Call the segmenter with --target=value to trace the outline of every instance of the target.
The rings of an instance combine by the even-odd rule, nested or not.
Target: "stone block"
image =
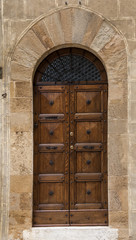
[[[12,57],[12,61],[14,61],[18,63],[20,65],[22,65],[28,68],[34,68],[35,65],[37,61],[36,57],[35,57],[31,55],[30,55],[29,51],[28,53],[17,46],[14,53]]]
[[[19,43],[18,46],[23,50],[29,55],[34,57],[34,58],[38,59],[45,53],[46,49],[45,47],[40,40],[32,30],[29,30],[25,36],[24,34],[24,36]]]
[[[25,9],[23,8],[25,8],[24,1],[22,0],[16,0],[16,4],[15,1],[11,1],[5,0],[3,3],[3,9],[4,17],[9,19],[9,18],[13,19],[16,18],[20,18],[20,19],[24,17],[25,17],[24,14]]]
[[[104,3],[100,0],[97,1],[93,0],[88,0],[88,7],[89,7],[93,10],[94,10],[99,13],[103,15],[104,17],[113,18],[117,17],[118,6],[117,5],[117,0],[111,1],[113,0],[105,0]]]
[[[131,161],[136,161],[135,158],[136,160],[135,156],[136,158],[136,137],[135,132],[134,130],[133,134],[129,134],[129,153],[130,155],[129,156],[131,157]],[[133,172],[133,169],[132,170]]]
[[[104,53],[102,54],[104,59],[108,61],[110,58],[111,60],[114,55],[115,59],[117,56],[120,60],[120,53],[123,53],[124,52],[126,48],[125,46],[123,37],[116,32],[116,33],[113,37],[110,42],[108,42],[100,52],[100,53]],[[126,55],[126,52],[123,54]]]
[[[132,236],[129,236],[129,240],[135,240],[136,238],[136,234]],[[122,238],[122,240],[123,240],[123,239]]]
[[[92,13],[91,12],[91,17],[90,21],[89,21],[87,26],[86,31],[84,34],[83,40],[82,43],[83,45],[87,46],[91,47],[90,46],[96,35],[103,21],[103,18],[99,17],[96,15]],[[96,26],[94,27],[92,29],[92,26]]]
[[[129,70],[130,78],[135,79],[136,81],[136,59],[131,59],[131,63],[130,61],[129,63],[128,67],[129,65]]]
[[[38,17],[42,14],[48,13],[51,9],[52,10],[56,8],[56,1],[54,0],[48,1],[50,0],[27,0],[27,8],[25,10],[25,14],[27,18],[34,19],[37,17]]]
[[[32,97],[32,84],[29,82],[15,82],[15,97]]]
[[[11,98],[10,103],[10,109],[11,113],[27,112],[32,112],[32,99],[30,98]]]
[[[108,22],[104,21],[101,26],[94,39],[93,42],[92,42],[90,47],[95,51],[98,52],[102,49],[103,49],[106,44],[110,42],[110,41],[115,35],[116,34],[114,28],[112,27],[111,26]]]
[[[128,5],[128,1],[126,0],[120,0],[120,16],[123,17],[135,17],[135,16],[136,1],[135,0],[131,0]]]
[[[24,193],[20,194],[20,209],[23,210],[31,210],[32,208],[32,194],[30,193]]]
[[[10,96],[12,99],[15,95],[15,89],[14,82],[10,82]]]
[[[108,111],[109,117],[108,115],[109,119],[127,119],[127,102],[125,99],[123,103],[123,101],[110,101],[109,104]]]
[[[104,46],[103,45],[103,49],[100,50],[99,53],[101,57],[105,62],[107,69],[108,75],[108,79],[113,80],[119,79],[126,80],[127,78],[127,59],[126,48],[124,43],[124,39],[119,35],[116,33],[114,37],[110,40],[111,41]],[[116,72],[115,70],[116,68]]]
[[[129,40],[127,41],[130,55],[134,58],[136,58],[136,40]]]
[[[2,62],[3,58],[2,60],[3,56],[3,50],[2,46],[3,42],[2,31],[2,26],[1,15],[1,11],[0,13],[0,66],[2,66]]]
[[[108,183],[109,189],[109,210],[112,211],[127,211],[128,209],[128,177],[126,176],[112,176],[114,177],[109,177],[109,185]]]
[[[127,190],[128,186],[128,176],[126,175],[122,175],[117,176],[109,176],[109,184],[108,186],[109,190],[117,190],[119,192],[122,188]]]
[[[64,38],[64,34],[62,26],[60,11],[58,12],[57,12],[51,15],[44,19],[47,29],[50,34],[51,39],[54,44],[57,45],[63,44],[65,43]]]
[[[21,225],[23,226],[24,224],[24,229],[27,228],[27,224],[28,220],[28,218],[30,222],[31,215],[31,211],[25,210],[20,211],[14,210],[16,211],[10,211],[10,225],[18,225],[19,227],[19,224],[21,229]]]
[[[129,113],[130,115],[129,114],[131,121],[131,122],[136,123],[136,101],[131,101],[130,104],[130,108]]]
[[[49,32],[48,32],[44,21],[41,21],[37,23],[32,27],[32,29],[36,35],[40,40],[41,41],[45,48],[46,49],[52,48],[54,45],[50,37]]]
[[[10,206],[9,207],[10,211],[18,211],[20,208],[20,194],[18,193],[10,193]]]
[[[130,85],[130,94],[129,92],[130,96],[130,100],[135,101],[136,101],[136,83],[134,82],[130,82],[129,87]]]
[[[128,93],[127,84],[127,80],[125,81],[120,81],[122,80],[118,81],[120,80],[114,81],[113,80],[109,82],[109,93],[108,98],[110,103],[112,101],[116,102],[114,101],[124,102],[124,100],[127,100],[127,91]]]
[[[136,123],[131,123],[131,121],[128,125],[129,133],[132,134],[136,132]]]
[[[10,192],[15,193],[31,193],[32,191],[33,179],[32,175],[26,175],[22,176],[10,176]]]
[[[28,26],[31,22],[33,20],[9,20],[9,17],[8,19],[4,19],[4,47],[5,51],[9,51],[9,48],[12,49],[19,38],[21,34]]]
[[[83,10],[82,9],[78,9],[74,8],[73,10],[72,8],[72,42],[75,43],[80,43],[78,44],[82,43],[86,30],[90,21],[90,24],[93,17],[94,14]]]
[[[11,132],[11,149],[10,154],[11,158],[10,167],[10,171],[11,175],[25,175],[32,174],[33,168],[33,150],[32,146],[33,142],[33,137],[31,132]]]
[[[127,175],[128,173],[127,157],[128,151],[128,137],[124,135],[120,136],[121,135],[110,134],[110,135],[108,139],[108,160],[109,158],[108,165],[108,172],[110,176],[114,176]]]
[[[34,19],[40,15],[45,13],[46,11],[48,14],[48,11],[56,6],[55,4],[55,0],[47,1],[49,0],[37,0],[39,1],[33,0],[27,0],[27,6],[24,0],[20,0],[12,1],[5,0],[4,3],[4,14],[5,18],[16,19]]]
[[[34,228],[29,229],[24,231],[23,234],[23,240],[45,240],[47,239],[56,240],[56,235],[58,240],[70,240],[68,239],[76,240],[83,240],[81,239],[88,240],[112,240],[117,240],[118,238],[118,231],[119,230],[108,227],[100,226],[102,227],[96,226],[98,227],[87,227],[89,226],[84,227],[84,226],[81,227],[71,226],[67,227],[58,227]]]
[[[70,8],[66,9],[60,10],[60,16],[62,27],[62,29],[64,33],[64,37],[65,43],[72,43],[72,10],[73,9]]]
[[[126,134],[127,132],[127,120],[115,120],[109,119],[108,124],[108,133],[111,134],[117,134],[115,135],[120,134]]]
[[[14,82],[14,80],[19,81],[31,81],[32,78],[33,68],[24,66],[21,65],[16,62],[12,61],[11,64],[11,77]]]
[[[127,228],[128,229],[124,228],[119,228],[118,231],[119,235],[119,239],[117,240],[128,240],[129,238],[129,229]]]
[[[23,240],[23,236],[22,235],[23,229],[24,229],[22,225],[16,225],[10,224],[10,221],[9,224],[9,240]],[[11,222],[14,221],[15,221],[12,217]]]
[[[129,177],[131,177],[131,181],[129,185],[131,193],[130,192],[131,200],[131,210],[136,211],[136,176],[135,178],[136,174],[136,172],[135,170],[135,175],[133,170],[132,176],[133,174],[134,176],[135,177],[131,176]],[[135,167],[136,163],[135,162],[135,166],[134,164],[131,165],[131,169],[132,171],[134,166],[135,169],[136,171],[136,165]]]
[[[109,211],[109,221],[113,228],[115,227],[116,228],[128,228],[128,211]]]
[[[134,38],[135,29],[134,22],[132,19],[127,20],[125,19],[121,20],[112,20],[112,22],[117,28],[117,29],[121,31],[124,36],[128,39],[130,39]]]
[[[125,50],[115,55],[113,54],[111,58],[107,60],[106,59],[107,66],[107,70],[109,82],[110,81],[118,79],[121,79],[125,81],[126,81],[127,77],[127,59],[126,55],[127,57]],[[115,70],[116,68],[116,72]]]
[[[135,221],[136,217],[136,211],[132,211],[130,217],[130,225],[131,223],[130,228],[130,236],[136,236],[136,219]],[[132,239],[133,239],[133,238],[132,237]]]
[[[112,191],[114,190],[110,191],[109,192],[109,210],[116,211],[122,210],[121,209],[121,202],[118,194],[117,191]]]
[[[10,123],[11,131],[16,131],[14,132],[23,131],[32,131],[32,114],[28,112],[22,112],[18,113],[11,113]]]

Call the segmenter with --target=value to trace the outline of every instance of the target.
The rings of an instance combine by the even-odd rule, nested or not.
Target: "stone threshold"
[[[116,229],[109,227],[73,227],[69,226],[71,227],[34,227],[28,230],[24,230],[23,233],[23,240],[67,240],[117,240],[118,238],[118,229]]]

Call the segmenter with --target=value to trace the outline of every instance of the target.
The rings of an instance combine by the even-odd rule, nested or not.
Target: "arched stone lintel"
[[[115,58],[116,60],[116,64],[121,64],[121,59],[123,62],[122,66],[127,63],[126,54],[126,50],[125,43],[123,37],[116,28],[111,25],[108,20],[104,19],[103,17],[92,12],[85,8],[70,7],[68,8],[64,8],[57,11],[52,12],[33,23],[27,30],[23,35],[16,45],[12,57],[12,61],[14,61],[29,68],[34,68],[40,60],[44,58],[51,49],[55,49],[57,46],[68,45],[68,44],[79,45],[83,47],[97,55],[104,64],[106,69],[111,68],[114,62],[115,65]],[[121,69],[120,68],[117,74],[118,75]],[[124,73],[126,68],[124,65]],[[122,77],[121,73],[119,77]],[[117,77],[114,75],[115,79]]]

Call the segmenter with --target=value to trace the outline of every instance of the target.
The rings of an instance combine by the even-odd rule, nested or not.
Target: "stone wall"
[[[8,211],[9,167],[11,176],[10,181],[10,235],[9,239],[21,239],[21,232],[26,228],[31,228],[32,186],[32,93],[32,73],[43,53],[55,46],[66,44],[75,43],[88,48],[93,49],[104,62],[109,75],[109,154],[109,194],[110,221],[113,227],[119,228],[119,235],[121,240],[136,239],[136,166],[135,162],[136,128],[136,73],[136,19],[135,14],[136,4],[136,0],[132,0],[129,2],[125,0],[83,0],[79,1],[73,0],[69,0],[65,1],[61,0],[12,0],[1,0],[1,2],[2,22],[3,34],[0,34],[0,41],[3,46],[3,53],[5,68],[2,82],[0,79],[0,91],[1,95],[7,91],[7,98],[2,98],[0,108],[1,113],[0,124],[2,123],[3,131],[1,136],[0,153],[2,157],[2,162],[0,170],[3,187],[2,186],[1,207],[2,211],[1,220],[1,228],[2,240],[7,239],[8,221],[7,215]],[[71,10],[62,12],[61,17],[63,20],[59,29],[59,17],[54,19],[55,30],[50,24],[50,17],[46,22],[47,29],[43,28],[45,32],[40,33],[47,37],[50,29],[50,37],[42,39],[43,43],[40,48],[34,49],[30,49],[29,39],[33,40],[33,33],[36,34],[38,27],[29,32],[29,36],[21,42],[20,50],[16,48],[15,58],[13,58],[12,70],[10,75],[10,62],[15,50],[15,45],[27,31],[35,23],[50,12],[51,13],[60,8],[68,7],[71,6],[89,10],[108,19],[107,23],[116,26],[109,32],[104,32],[104,25],[99,32],[101,22],[94,18],[95,28],[88,28],[89,33],[85,35],[86,21],[93,21],[88,14],[78,14],[78,11],[71,17]],[[127,59],[128,63],[126,67],[126,58],[123,51],[120,54],[120,66],[117,65],[119,55],[116,54],[119,50],[112,37],[117,34],[116,27],[120,31],[119,37],[123,36],[122,43],[127,52]],[[11,121],[11,127],[10,138],[11,150],[9,158],[9,114]],[[31,59],[26,63],[21,61],[27,58],[28,51],[31,51]],[[105,33],[107,37],[103,40],[101,46],[99,40]],[[0,64],[3,64],[3,57],[0,58]],[[128,76],[124,70],[124,66],[128,71]],[[71,33],[71,24],[74,26]],[[128,197],[129,199],[129,213],[128,210]],[[9,87],[10,89],[10,101],[9,98]],[[108,51],[113,47],[112,52]],[[114,74],[117,68],[119,71]],[[82,21],[79,20],[82,15]],[[118,42],[117,36],[115,41]],[[9,102],[10,104],[10,113],[9,110]],[[26,56],[24,53],[24,46],[25,50]],[[23,55],[23,59],[19,58]],[[112,62],[110,61],[113,55]]]

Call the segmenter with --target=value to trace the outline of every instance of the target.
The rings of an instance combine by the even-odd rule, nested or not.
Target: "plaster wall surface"
[[[135,14],[136,4],[136,0],[132,0],[129,2],[125,0],[98,0],[100,1],[88,0],[79,1],[73,0],[66,1],[60,0],[31,0],[27,1],[23,0],[0,0],[0,19],[1,26],[0,31],[0,66],[4,66],[3,77],[0,81],[0,94],[1,98],[0,107],[0,131],[2,131],[0,137],[0,155],[2,160],[0,169],[1,179],[1,218],[0,227],[2,240],[10,239],[15,240],[22,239],[23,230],[31,228],[32,210],[32,161],[33,155],[32,140],[33,136],[32,125],[32,78],[33,72],[44,51],[47,54],[49,50],[57,46],[61,47],[65,44],[80,44],[81,47],[86,47],[93,50],[102,60],[105,64],[109,80],[109,165],[109,220],[112,226],[119,229],[119,240],[136,239],[136,161],[136,97],[136,19]],[[95,16],[91,15],[84,11],[73,10],[61,11],[53,17],[49,17],[40,22],[38,27],[38,20],[45,16],[66,7],[76,7],[79,9],[89,9],[90,13],[95,12]],[[30,28],[35,25],[27,37],[22,38],[25,30]],[[93,30],[86,25],[89,21],[95,24]],[[108,30],[103,19],[107,18],[106,24],[115,26]],[[23,39],[19,48],[14,48],[19,39]],[[39,37],[47,36],[47,38],[40,39],[36,37],[38,32]],[[30,39],[33,43],[34,49],[29,45]],[[8,97],[3,98],[2,94],[6,92]],[[9,116],[10,118],[10,138],[9,135]],[[12,60],[11,65],[11,56],[15,56]],[[10,196],[9,193],[9,182],[10,184]],[[37,26],[33,21],[37,22]],[[113,51],[109,50],[113,47]]]

